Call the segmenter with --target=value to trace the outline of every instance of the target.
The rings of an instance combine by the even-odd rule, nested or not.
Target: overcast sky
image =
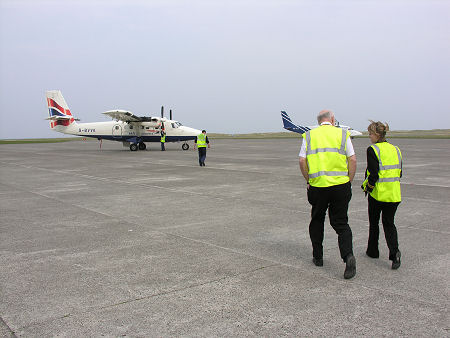
[[[334,110],[339,122],[365,131],[369,119],[387,121],[393,130],[450,128],[450,1],[420,0],[353,1],[229,0],[187,1],[177,0],[143,1],[80,1],[0,0],[0,138],[59,137],[48,128],[45,90],[60,89],[73,114],[84,122],[107,121],[101,113],[113,109],[126,109],[140,116],[159,115],[161,105],[174,110],[174,118],[186,125],[212,132],[233,133],[283,131],[280,110],[286,110],[297,124],[313,125],[318,112],[326,108]]]

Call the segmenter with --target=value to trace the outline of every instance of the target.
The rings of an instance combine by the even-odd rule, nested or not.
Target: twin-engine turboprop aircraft
[[[281,115],[284,129],[301,134],[310,130],[318,127],[318,125],[314,126],[306,126],[296,125],[292,122],[290,117],[289,116],[285,111],[281,111]],[[357,135],[362,135],[362,133],[348,126],[340,125],[338,121],[336,121],[335,126],[340,128],[347,129],[350,133],[350,137],[359,136]]]
[[[161,138],[161,131],[165,131],[166,135],[166,142],[178,142],[183,141],[182,150],[189,150],[188,140],[194,140],[202,131],[184,126],[179,122],[172,119],[172,113],[170,110],[170,119],[164,118],[163,113],[163,108],[161,108],[161,117],[143,117],[137,116],[128,111],[122,110],[113,110],[102,113],[114,119],[114,121],[85,123],[77,123],[78,119],[75,119],[71,113],[67,104],[59,90],[46,91],[47,102],[48,103],[50,126],[52,130],[66,134],[110,140],[122,142],[124,146],[129,147],[131,151],[141,150],[145,150],[146,146],[145,142],[160,142]]]

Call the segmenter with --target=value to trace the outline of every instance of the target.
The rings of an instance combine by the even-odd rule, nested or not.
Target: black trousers
[[[353,254],[352,245],[352,233],[348,221],[348,206],[352,196],[351,183],[348,182],[344,184],[322,188],[310,186],[308,190],[308,202],[312,205],[311,216],[311,221],[309,227],[309,232],[313,249],[313,257],[320,259],[323,258],[323,252],[324,224],[327,209],[328,210],[330,223],[338,236],[338,243],[341,257],[344,261],[349,253]]]
[[[161,151],[165,151],[165,143],[163,142],[161,142]]]
[[[393,261],[398,250],[398,236],[394,221],[396,211],[400,202],[382,202],[378,201],[369,195],[368,198],[369,231],[369,235],[367,253],[374,257],[378,257],[379,255],[378,245],[379,237],[379,225],[380,213],[382,216],[382,222],[386,240],[389,250],[389,259]]]
[[[204,163],[206,158],[206,147],[200,147],[198,148],[199,162],[200,164]]]

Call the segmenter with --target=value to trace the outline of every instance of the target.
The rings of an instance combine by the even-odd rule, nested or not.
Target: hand
[[[367,183],[365,187],[362,185],[361,184],[361,189],[364,191],[365,195],[366,197],[367,195],[367,194],[373,191],[373,187],[369,187],[369,186]]]

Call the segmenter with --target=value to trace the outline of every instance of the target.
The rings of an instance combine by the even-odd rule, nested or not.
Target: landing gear
[[[188,143],[184,143],[182,146],[183,151],[184,150],[188,150],[189,148],[189,144]]]
[[[142,142],[140,142],[138,148],[139,146],[139,150],[145,150],[146,148],[146,144]]]
[[[138,149],[138,145],[136,143],[132,143],[131,145],[130,143],[130,150],[133,151],[137,151]]]

